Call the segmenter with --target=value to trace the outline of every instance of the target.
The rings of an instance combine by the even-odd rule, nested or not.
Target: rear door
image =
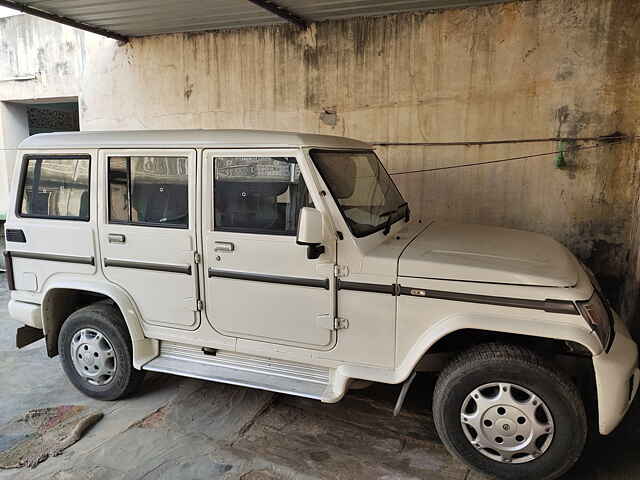
[[[334,283],[327,278],[335,262],[335,246],[328,246],[327,253],[317,260],[307,260],[306,247],[295,244],[299,209],[312,203],[298,162],[299,150],[204,150],[203,207],[204,264],[206,268],[205,293],[206,316],[216,330],[226,335],[272,343],[300,346],[315,349],[329,349],[335,345],[336,335],[333,329],[332,302]]]
[[[198,277],[193,253],[197,252],[195,202],[196,150],[137,150],[104,150],[100,152],[101,181],[106,187],[100,202],[100,223],[99,227],[102,262],[106,278],[123,287],[132,297],[146,323],[185,329],[195,329],[199,323]]]
[[[20,291],[34,294],[47,288],[47,283],[56,276],[63,273],[93,275],[96,270],[95,220],[96,160],[94,151],[74,152],[26,152],[17,166],[11,195],[12,199],[5,228],[6,244],[13,265],[15,288]]]

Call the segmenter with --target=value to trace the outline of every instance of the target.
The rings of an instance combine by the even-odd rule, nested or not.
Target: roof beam
[[[302,29],[307,28],[308,24],[306,20],[290,11],[286,8],[278,5],[274,2],[270,0],[247,0],[250,2],[261,8],[266,10],[291,23],[297,26]]]
[[[127,42],[129,41],[128,37],[108,30],[81,23],[72,19],[43,11],[20,3],[8,0],[0,0],[0,5],[12,9],[17,10],[24,13],[62,24],[110,38],[123,42]]]

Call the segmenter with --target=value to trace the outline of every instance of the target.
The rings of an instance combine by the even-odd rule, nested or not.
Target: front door
[[[207,269],[205,285],[205,313],[212,326],[222,334],[261,341],[317,349],[331,349],[335,342],[335,333],[332,329],[332,290],[334,282],[328,279],[333,270],[335,246],[317,260],[308,260],[305,247],[296,244],[297,222],[300,208],[313,205],[298,162],[299,150],[268,151],[208,150],[203,153],[204,161],[203,215],[204,235],[204,264]]]
[[[108,279],[124,288],[132,297],[144,321],[156,325],[185,329],[195,329],[199,324],[198,278],[194,256],[196,249],[196,215],[195,202],[196,150],[109,150],[100,152],[101,183],[106,186],[100,199],[100,240],[104,273]]]

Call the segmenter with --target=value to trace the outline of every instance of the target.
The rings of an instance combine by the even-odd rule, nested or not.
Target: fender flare
[[[525,335],[534,337],[572,341],[582,345],[586,348],[595,356],[602,352],[603,348],[596,334],[585,325],[581,326],[575,319],[565,315],[557,314],[557,320],[552,322],[539,317],[524,318],[505,315],[474,314],[455,314],[444,318],[430,326],[426,326],[424,332],[416,340],[404,357],[397,359],[398,363],[395,369],[383,370],[369,367],[344,365],[337,368],[334,382],[339,386],[336,396],[343,395],[342,388],[346,388],[349,379],[359,379],[394,384],[404,382],[410,375],[420,360],[436,342],[448,335],[457,331],[473,329]]]
[[[602,346],[596,334],[585,325],[581,326],[571,321],[556,321],[552,322],[539,318],[511,318],[479,314],[460,314],[447,317],[429,328],[414,344],[405,357],[398,366],[397,371],[403,381],[410,375],[416,365],[435,343],[448,335],[461,330],[481,330],[557,340],[565,340],[577,343],[588,349],[592,355],[597,355],[602,352]],[[518,326],[514,332],[514,324]]]
[[[44,307],[51,292],[58,289],[70,289],[95,293],[103,295],[111,299],[119,308],[123,316],[128,329],[132,344],[134,368],[139,369],[145,364],[159,355],[159,341],[145,337],[137,307],[124,290],[116,285],[108,283],[74,279],[58,278],[47,283],[42,295],[42,312],[43,330],[46,337],[49,333],[47,330],[49,326],[45,316]]]

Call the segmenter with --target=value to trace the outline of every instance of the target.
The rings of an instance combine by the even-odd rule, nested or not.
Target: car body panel
[[[412,242],[403,254],[399,263],[399,276],[520,285],[562,287],[573,287],[577,282],[577,272],[572,254],[562,245],[550,237],[535,233],[489,226],[440,222],[434,222]]]
[[[631,337],[624,323],[617,314],[614,314],[615,320],[615,338],[610,350],[592,357],[597,387],[599,432],[604,435],[611,433],[618,425],[628,410],[637,392],[640,379],[640,371],[638,367],[638,347]]]

